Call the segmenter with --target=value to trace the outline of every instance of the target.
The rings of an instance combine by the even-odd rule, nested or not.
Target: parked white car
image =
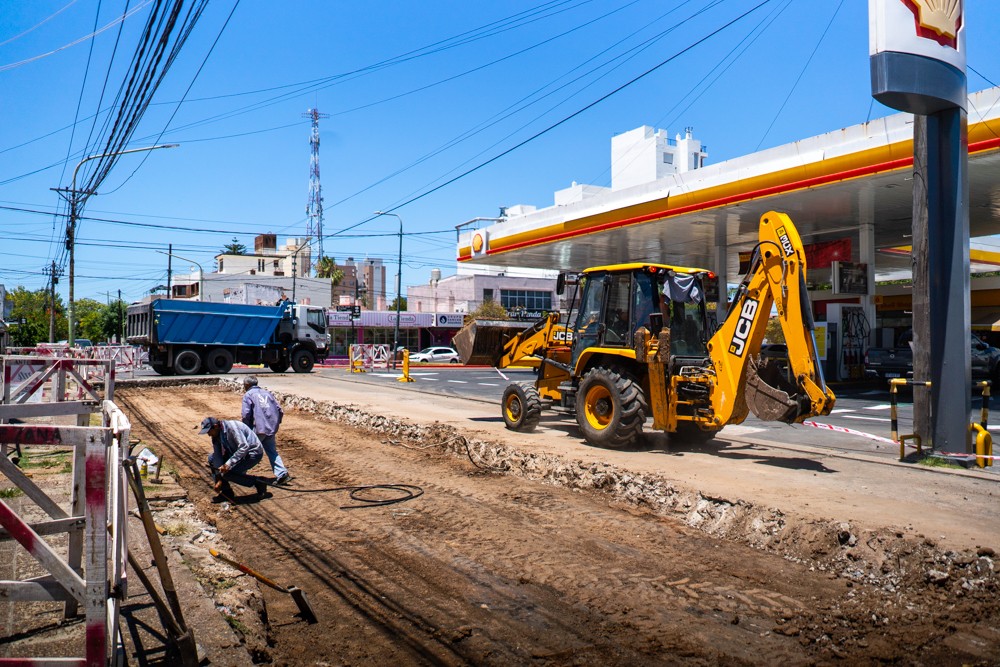
[[[419,352],[410,354],[408,359],[412,362],[433,363],[452,363],[456,364],[461,363],[459,355],[455,349],[448,347],[428,347]]]

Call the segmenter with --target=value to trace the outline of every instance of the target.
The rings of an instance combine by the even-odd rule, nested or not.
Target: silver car
[[[459,355],[455,349],[448,347],[427,347],[419,352],[410,354],[408,359],[412,362],[429,363],[452,363],[456,364],[461,363]]]

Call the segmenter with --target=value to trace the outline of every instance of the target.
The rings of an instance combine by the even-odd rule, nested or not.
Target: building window
[[[219,273],[223,273],[223,266],[224,268],[223,260],[221,257],[218,261],[218,269]]]
[[[263,259],[259,259],[258,262],[258,271],[263,272],[265,269],[265,260]]]
[[[548,291],[518,290],[512,290],[500,289],[501,295],[500,300],[501,304],[505,309],[510,310],[517,307],[522,307],[529,311],[548,311],[552,309],[552,293]]]
[[[664,152],[663,155],[663,163],[666,164],[673,164],[673,154],[669,152]]]
[[[692,153],[692,161],[693,169],[697,169],[701,167],[701,162],[700,158],[699,153],[695,152],[696,153]]]
[[[494,289],[483,289],[483,301],[485,302],[494,300]]]
[[[278,270],[279,266],[279,260],[273,260],[273,268],[274,270]]]

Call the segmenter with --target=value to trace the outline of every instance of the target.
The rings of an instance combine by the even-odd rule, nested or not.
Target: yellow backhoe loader
[[[453,341],[465,363],[486,363],[502,368],[515,365],[535,367],[535,383],[512,383],[504,390],[501,413],[508,428],[519,431],[534,430],[545,406],[573,411],[585,439],[592,445],[616,449],[634,446],[650,416],[653,428],[688,439],[708,439],[728,424],[739,424],[752,411],[759,419],[792,423],[831,412],[836,398],[825,383],[817,353],[811,309],[806,289],[806,260],[801,240],[789,216],[771,211],[762,216],[751,264],[721,325],[712,334],[705,294],[715,277],[708,270],[647,263],[632,263],[590,268],[579,274],[560,274],[557,291],[574,289],[566,325],[556,311],[527,328],[513,323],[480,320],[468,323]],[[788,349],[788,368],[758,356],[772,308],[776,310]]]

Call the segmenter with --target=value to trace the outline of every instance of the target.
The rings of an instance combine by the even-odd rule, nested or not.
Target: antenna
[[[320,113],[315,107],[307,111],[303,116],[311,119],[309,192],[306,210],[308,220],[307,227],[307,243],[315,236],[318,242],[317,246],[317,261],[324,257],[323,244],[323,201],[320,177],[319,152],[320,143],[319,122],[320,118],[328,118],[330,114]],[[307,276],[311,269],[305,266],[305,272]]]

